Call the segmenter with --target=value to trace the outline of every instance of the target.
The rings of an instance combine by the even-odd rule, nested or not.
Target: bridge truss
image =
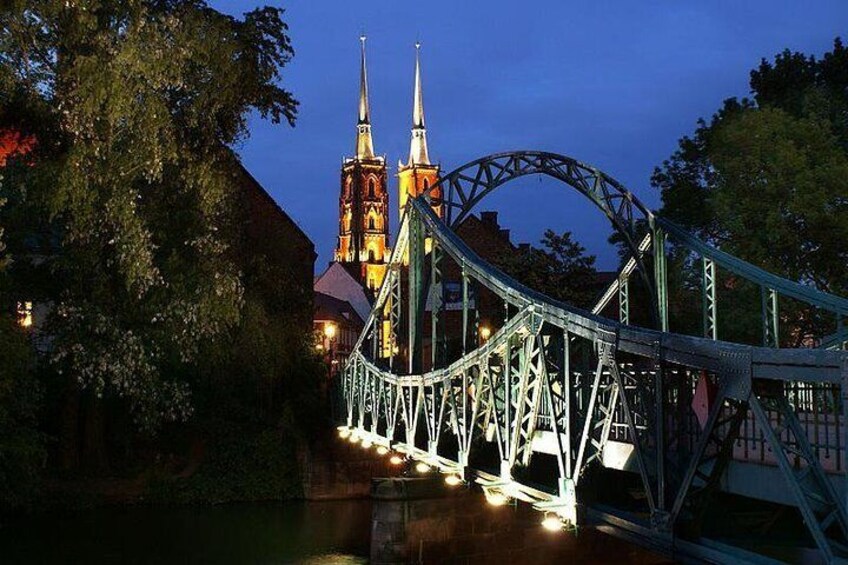
[[[646,531],[661,543],[675,548],[679,533],[699,524],[714,493],[728,488],[727,470],[732,464],[768,465],[783,477],[786,499],[800,511],[812,543],[829,563],[848,555],[848,517],[846,507],[848,353],[836,350],[844,339],[848,300],[775,276],[700,241],[671,222],[652,213],[618,182],[596,169],[565,156],[541,152],[516,152],[484,157],[443,176],[429,193],[446,195],[438,201],[428,195],[409,201],[387,274],[365,328],[342,374],[343,434],[398,452],[463,480],[476,480],[492,500],[521,499],[567,523],[580,523],[585,500],[593,498],[586,481],[597,468],[627,469],[637,476]],[[632,254],[613,283],[589,312],[564,304],[524,286],[484,261],[453,231],[486,195],[514,178],[543,173],[580,192],[607,217]],[[719,341],[717,281],[726,273],[761,288],[762,346]],[[669,330],[668,256],[671,243],[684,248],[701,269],[702,336],[682,335]],[[780,298],[798,301],[834,320],[835,332],[817,349],[780,349]],[[631,324],[631,277],[638,276],[649,299],[654,329]],[[498,302],[501,315],[488,339],[480,334],[485,300]],[[616,302],[613,318],[603,317]],[[432,208],[443,210],[443,221]]]

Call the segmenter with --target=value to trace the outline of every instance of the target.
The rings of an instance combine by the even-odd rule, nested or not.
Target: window
[[[423,182],[424,191],[426,192],[429,188],[430,187],[429,180],[425,178]]]
[[[369,262],[373,263],[375,260],[375,254],[373,249],[369,249],[368,254],[368,258]]]
[[[368,224],[368,226],[370,230],[374,230],[375,228],[375,221],[373,217],[369,217]]]
[[[373,290],[374,290],[376,286],[375,281],[376,280],[372,277],[370,278],[369,279],[369,288]]]
[[[369,183],[368,194],[369,198],[374,198],[375,196],[375,182],[373,178],[369,179]]]

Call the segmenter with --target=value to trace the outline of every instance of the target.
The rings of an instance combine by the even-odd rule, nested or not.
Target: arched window
[[[369,179],[369,183],[368,194],[369,198],[374,198],[375,196],[375,183],[373,178]]]
[[[425,178],[423,182],[423,186],[425,193],[429,188],[430,187],[429,180]]]
[[[369,262],[373,263],[375,260],[375,254],[373,249],[369,249],[368,254],[368,258]]]
[[[368,224],[368,226],[370,230],[374,230],[375,228],[375,220],[373,216],[371,217],[369,217]]]

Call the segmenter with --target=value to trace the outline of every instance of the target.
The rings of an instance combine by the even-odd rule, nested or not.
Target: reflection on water
[[[583,530],[579,535],[545,532],[539,525],[539,513],[526,506],[494,508],[487,506],[479,494],[466,494],[455,498],[406,501],[341,501],[235,505],[214,507],[99,509],[68,515],[34,517],[0,528],[0,564],[83,564],[87,565],[262,564],[302,563],[312,565],[383,563],[544,563],[552,562],[589,563],[604,562],[654,564],[669,562],[654,554],[592,530]]]
[[[430,563],[493,564],[600,563],[655,565],[673,563],[669,559],[590,528],[582,528],[578,534],[565,531],[551,532],[541,527],[542,514],[526,504],[493,507],[485,503],[482,493],[465,491],[453,497],[424,500],[376,500],[373,507],[370,554],[372,563]]]
[[[258,564],[308,563],[317,565],[366,563],[369,550],[371,503],[367,501],[295,502],[280,504],[253,504],[183,508],[140,508],[91,510],[72,515],[38,516],[0,528],[0,561],[3,565],[36,563],[51,564],[121,565],[176,564]]]

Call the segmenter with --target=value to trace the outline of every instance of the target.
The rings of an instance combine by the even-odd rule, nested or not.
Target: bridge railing
[[[576,521],[581,477],[593,466],[604,463],[604,450],[614,442],[631,447],[627,463],[640,477],[647,511],[658,534],[674,532],[679,520],[697,517],[733,459],[776,465],[818,548],[828,560],[842,553],[848,539],[845,501],[825,474],[845,471],[845,403],[848,355],[839,352],[758,347],[720,341],[715,334],[697,337],[638,327],[563,304],[525,286],[486,263],[435,215],[426,199],[412,199],[409,203],[383,286],[344,374],[343,389],[346,411],[344,432],[393,449],[462,477],[484,457],[495,456],[500,466],[499,480],[485,485],[505,496],[528,499],[568,521]],[[451,260],[461,272],[461,356],[452,359],[438,352],[445,348],[444,265]],[[607,185],[587,182],[577,168],[565,163],[557,174],[573,174],[584,191],[617,222],[632,215],[634,207],[617,216],[633,196],[625,192],[610,196]],[[487,339],[479,339],[468,287],[484,288],[503,303],[503,319]],[[556,165],[547,156],[512,158],[472,178],[491,178],[490,188],[511,174],[516,176]],[[557,482],[544,498],[514,477],[546,462],[554,464]],[[767,318],[776,319],[777,292],[807,296],[809,292],[768,278]],[[654,246],[655,280],[662,280],[664,245]],[[430,364],[423,363],[425,325],[430,325]],[[710,262],[734,266],[738,263],[706,250]],[[466,203],[478,201],[479,194],[466,193]],[[644,270],[644,261],[636,257],[637,268]],[[533,453],[554,455],[543,460]]]

